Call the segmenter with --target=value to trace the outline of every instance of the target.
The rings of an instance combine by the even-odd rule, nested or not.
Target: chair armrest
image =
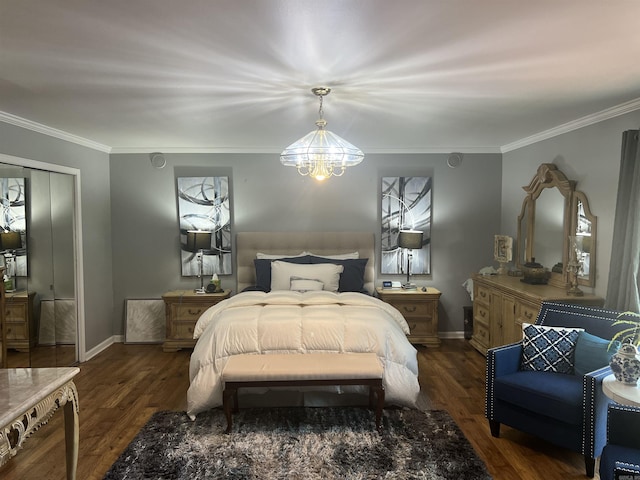
[[[640,454],[640,408],[611,403],[608,408],[607,435],[608,443],[633,448],[638,449]]]
[[[487,366],[491,365],[492,369],[493,377],[496,377],[512,373],[514,373],[520,369],[522,350],[522,342],[519,342],[510,344],[490,349],[487,352]]]
[[[607,406],[613,402],[604,393],[602,386],[603,379],[612,373],[610,367],[606,366],[598,370],[583,375],[583,441],[581,453],[592,458],[599,457],[606,443],[607,439],[606,431],[607,427]]]
[[[486,367],[486,380],[485,385],[486,389],[485,404],[485,416],[490,420],[495,420],[493,408],[494,404],[494,379],[500,376],[517,372],[520,367],[522,348],[522,342],[510,344],[504,346],[493,348],[487,350]]]

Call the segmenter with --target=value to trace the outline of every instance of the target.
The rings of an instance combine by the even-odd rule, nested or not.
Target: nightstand
[[[6,343],[6,348],[12,348],[21,352],[29,352],[30,348],[35,346],[37,338],[37,331],[34,312],[34,304],[35,292],[19,291],[11,292],[5,294],[5,310],[4,314]]]
[[[440,340],[438,336],[438,303],[441,292],[435,288],[429,287],[425,293],[421,289],[413,290],[405,290],[401,288],[386,288],[376,287],[377,296],[383,301],[390,304],[400,311],[408,323],[411,332],[408,338],[411,343],[421,344],[428,347],[435,347],[440,346]]]
[[[194,348],[196,341],[193,337],[194,328],[197,321],[204,311],[225,299],[229,298],[231,290],[225,290],[219,293],[203,294],[197,294],[192,290],[179,290],[165,293],[162,297],[165,303],[166,315],[166,337],[163,347],[163,351],[168,352],[175,352],[182,348]]]

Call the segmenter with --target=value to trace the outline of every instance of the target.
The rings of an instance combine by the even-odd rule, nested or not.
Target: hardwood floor
[[[116,344],[80,366],[81,371],[75,379],[79,394],[80,414],[80,444],[78,470],[78,480],[102,479],[107,470],[153,413],[159,410],[185,410],[188,384],[188,367],[190,351],[184,350],[174,353],[164,353],[160,345],[130,345]],[[428,396],[431,409],[446,409],[459,425],[496,480],[558,480],[585,479],[582,456],[560,449],[504,426],[500,439],[491,438],[484,414],[484,387],[485,359],[464,340],[443,340],[441,348],[419,348],[420,384]],[[61,480],[65,478],[65,462],[63,414],[58,411],[48,424],[26,441],[22,450],[0,470],[0,478],[4,480]]]

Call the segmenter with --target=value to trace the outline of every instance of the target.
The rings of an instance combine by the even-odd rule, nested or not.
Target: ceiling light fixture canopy
[[[327,123],[323,117],[323,97],[329,94],[331,89],[327,87],[315,87],[310,90],[319,98],[319,118],[316,122],[317,130],[311,132],[284,149],[279,159],[283,165],[296,167],[300,175],[309,176],[321,181],[332,176],[341,176],[347,167],[354,166],[362,162],[364,155],[361,150],[337,135],[325,129]]]

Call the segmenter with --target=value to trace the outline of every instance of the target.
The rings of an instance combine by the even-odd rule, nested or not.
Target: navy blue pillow
[[[271,291],[271,262],[275,261],[275,260],[298,264],[307,264],[311,263],[311,256],[305,255],[306,256],[294,257],[287,257],[276,259],[254,259],[256,278],[255,290],[267,292]]]
[[[344,270],[340,276],[338,292],[356,292],[365,293],[364,286],[364,276],[368,258],[339,260],[321,257],[310,256],[310,263],[314,264],[323,263],[329,263],[343,266]]]

